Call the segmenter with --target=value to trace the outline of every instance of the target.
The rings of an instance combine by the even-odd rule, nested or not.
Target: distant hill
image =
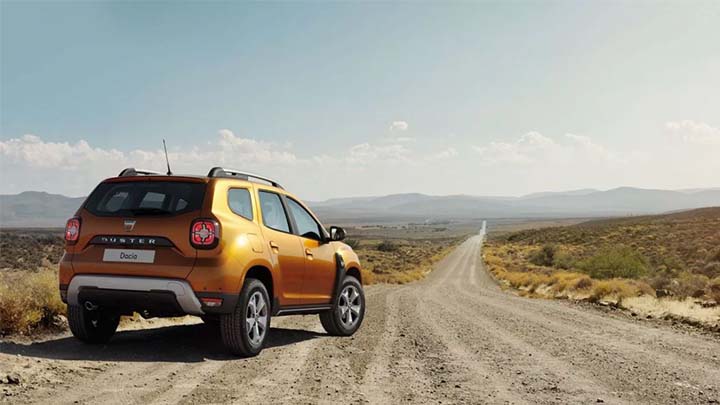
[[[44,192],[28,191],[14,195],[0,195],[0,226],[5,227],[63,227],[67,219],[73,215],[83,202],[86,197],[73,198],[55,194],[51,194]]]
[[[416,193],[398,194],[384,196],[339,198],[308,203],[320,218],[327,222],[355,223],[362,222],[407,222],[442,221],[450,219],[458,219],[542,217],[599,217],[653,214],[712,206],[720,206],[720,188],[674,191],[623,187],[604,191],[587,189],[564,192],[536,193],[520,197],[495,197],[462,195],[434,196]],[[61,227],[83,202],[84,197],[74,198],[40,192],[25,192],[15,195],[0,195],[0,227]]]
[[[350,198],[335,201],[331,204],[317,203],[311,205],[322,218],[347,221],[375,219],[382,220],[402,219],[431,220],[475,218],[524,217],[565,217],[569,216],[588,217],[617,216],[651,214],[711,206],[720,206],[720,189],[705,189],[689,191],[654,190],[624,187],[603,191],[587,189],[567,192],[537,193],[519,197],[489,197],[460,195],[450,196],[431,196],[420,194],[403,194],[371,198],[365,197],[354,199]]]

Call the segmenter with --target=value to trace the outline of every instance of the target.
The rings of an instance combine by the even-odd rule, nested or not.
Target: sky
[[[534,192],[626,186],[677,189],[720,186],[720,6],[720,2],[572,1],[346,3],[134,2],[26,2],[0,1],[0,195],[35,190],[74,196],[86,195],[98,182],[131,166],[163,171],[162,138],[167,140],[173,172],[204,174],[213,166],[230,167],[268,175],[308,200],[412,192],[431,194],[520,195]]]

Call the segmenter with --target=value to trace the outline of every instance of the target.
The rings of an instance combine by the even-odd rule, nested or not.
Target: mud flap
[[[337,299],[341,291],[342,283],[345,277],[346,273],[345,263],[343,258],[341,254],[336,252],[335,254],[336,266],[336,270],[334,290],[331,302],[334,308]]]

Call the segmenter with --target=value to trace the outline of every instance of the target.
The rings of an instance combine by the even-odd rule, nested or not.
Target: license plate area
[[[103,262],[136,263],[154,263],[155,254],[155,250],[126,249],[105,249],[103,255]]]

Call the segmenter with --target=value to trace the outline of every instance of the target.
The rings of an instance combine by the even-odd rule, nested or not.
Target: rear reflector
[[[201,298],[202,304],[208,307],[219,307],[222,305],[223,299],[219,298]]]
[[[197,248],[206,249],[214,248],[218,244],[220,236],[220,227],[217,221],[210,219],[198,219],[192,222],[190,233],[190,240],[192,245]]]
[[[65,238],[66,242],[72,244],[76,243],[79,237],[80,229],[80,218],[72,218],[67,221],[65,231]]]

